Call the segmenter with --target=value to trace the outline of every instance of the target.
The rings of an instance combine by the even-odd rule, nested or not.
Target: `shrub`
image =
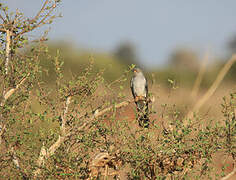
[[[48,48],[43,41],[45,37],[38,41],[37,48],[31,47],[32,53],[24,53],[18,48],[26,46],[26,37],[22,36],[43,24],[48,23],[55,17],[50,14],[57,7],[58,1],[46,1],[42,8],[33,20],[29,20],[17,12],[15,16],[10,16],[6,7],[1,6],[1,10],[6,14],[5,20],[1,26],[1,41],[7,46],[1,50],[2,54],[0,74],[1,83],[0,130],[0,146],[1,150],[0,159],[0,176],[6,179],[22,178],[26,179],[39,178],[46,179],[55,178],[74,178],[81,179],[105,177],[111,176],[118,178],[125,173],[129,179],[162,179],[168,177],[177,179],[190,177],[194,179],[211,176],[213,172],[211,165],[212,157],[216,152],[221,151],[235,159],[235,144],[236,126],[235,117],[236,95],[234,91],[229,98],[224,98],[222,106],[225,119],[225,124],[212,121],[207,121],[196,115],[189,119],[185,119],[181,113],[172,105],[162,104],[162,110],[163,124],[157,119],[152,120],[151,125],[149,129],[136,126],[137,122],[132,123],[124,117],[118,118],[117,113],[133,101],[126,100],[122,84],[127,81],[126,76],[134,66],[129,67],[120,78],[109,84],[103,78],[104,70],[95,70],[93,61],[78,75],[72,75],[70,79],[64,77],[63,70],[64,61],[61,56],[59,49],[54,57],[48,54]],[[39,57],[41,56],[50,61],[54,68],[55,80],[50,87],[43,79],[48,69],[40,64]],[[155,114],[155,109],[151,109],[150,115]],[[116,85],[121,85],[118,93]]]

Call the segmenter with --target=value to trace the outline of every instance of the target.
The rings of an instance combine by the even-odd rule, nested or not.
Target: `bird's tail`
[[[138,118],[139,124],[141,127],[147,127],[145,128],[149,127],[149,119],[148,115],[149,113],[148,106],[148,102],[145,100],[140,100],[136,102],[137,110],[138,114]]]

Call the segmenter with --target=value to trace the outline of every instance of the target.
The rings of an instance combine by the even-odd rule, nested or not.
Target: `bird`
[[[135,102],[137,108],[138,120],[140,126],[143,127],[147,128],[149,127],[149,123],[148,112],[149,114],[148,107],[148,85],[147,80],[144,75],[141,69],[136,67],[133,70],[133,75],[130,82],[131,91],[134,98],[134,102]]]

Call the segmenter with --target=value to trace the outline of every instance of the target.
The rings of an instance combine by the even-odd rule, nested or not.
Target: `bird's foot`
[[[136,96],[135,98],[135,102],[137,102],[141,100],[145,100],[145,97],[141,96]]]

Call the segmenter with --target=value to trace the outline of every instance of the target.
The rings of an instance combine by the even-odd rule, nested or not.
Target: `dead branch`
[[[115,109],[123,107],[128,105],[132,102],[134,101],[127,100],[129,101],[124,101],[120,103],[113,106],[110,106],[104,109],[99,112],[97,109],[94,114],[94,118],[99,118],[97,117],[101,116],[107,112],[108,112],[115,108]]]
[[[12,156],[12,160],[14,164],[16,167],[16,168],[20,169],[20,166],[19,161],[16,155],[14,148],[12,146],[11,150]]]
[[[61,137],[60,134],[56,142],[47,150],[45,146],[43,145],[41,148],[39,157],[37,161],[37,164],[39,168],[36,169],[34,173],[35,175],[39,175],[41,171],[40,168],[41,167],[45,164],[45,160],[46,160],[55,153],[55,152],[60,146],[64,141],[65,140],[65,136]]]
[[[217,88],[220,84],[223,79],[231,67],[236,61],[236,55],[233,55],[227,62],[221,70],[218,75],[216,79],[213,83],[212,85],[199,101],[197,101],[197,102],[191,111],[190,110],[186,117],[188,119],[194,118],[193,117],[193,113],[199,110],[212,95],[213,95]]]
[[[128,105],[132,102],[134,101],[132,100],[127,100],[125,101],[124,101],[115,105],[110,106],[100,111],[98,109],[94,112],[89,113],[90,114],[92,115],[90,116],[89,117],[87,112],[86,114],[85,112],[85,115],[79,116],[78,119],[82,119],[88,117],[88,119],[84,124],[79,127],[74,127],[69,130],[70,133],[67,134],[68,137],[86,128],[88,125],[89,124],[95,119],[103,115],[108,112],[113,110],[115,107],[116,109],[119,108],[124,107]]]
[[[226,176],[221,179],[222,180],[227,180],[231,178],[232,176],[236,174],[236,167],[233,171]]]
[[[37,159],[37,164],[38,168],[34,171],[34,176],[36,177],[40,175],[41,171],[40,167],[41,168],[44,165],[45,161],[46,160],[55,153],[56,150],[64,143],[67,138],[68,137],[72,135],[72,132],[70,132],[66,133],[66,127],[67,118],[66,118],[68,111],[69,106],[71,102],[71,96],[68,96],[66,100],[66,101],[62,117],[61,133],[61,137],[60,134],[56,142],[47,150],[44,145],[41,148],[38,160]],[[129,105],[132,101],[128,100],[112,106],[106,108],[99,112],[100,111],[95,111],[94,115],[88,121],[78,128],[77,127],[77,131],[79,131],[86,127],[92,120],[99,117],[115,108],[120,108]]]
[[[204,58],[203,57],[202,63],[200,68],[196,79],[191,93],[191,97],[194,99],[195,99],[198,93],[200,86],[201,83],[205,72],[206,70],[206,66],[209,58],[209,54],[207,52]]]
[[[62,135],[64,135],[65,137],[66,132],[66,128],[65,127],[67,119],[66,117],[68,112],[69,105],[71,101],[71,96],[68,96],[66,100],[66,103],[64,109],[62,117],[61,115],[62,121],[61,129],[62,131]]]
[[[67,116],[69,106],[71,102],[71,96],[68,96],[66,99],[66,100],[63,113],[61,117],[62,118],[61,133],[58,138],[56,142],[48,148],[48,151],[44,145],[41,148],[39,157],[37,161],[37,164],[38,168],[34,171],[34,175],[37,177],[41,173],[41,169],[40,168],[44,165],[45,161],[46,160],[55,153],[55,152],[61,145],[65,140],[68,135],[66,133],[66,127],[65,127],[67,120],[66,116]]]
[[[29,73],[25,76],[27,77],[25,77],[21,80],[20,81],[16,86],[16,87],[9,90],[3,95],[3,99],[0,105],[1,106],[3,106],[8,98],[17,90],[18,90],[21,85],[25,82],[28,77],[29,77],[30,73]]]

